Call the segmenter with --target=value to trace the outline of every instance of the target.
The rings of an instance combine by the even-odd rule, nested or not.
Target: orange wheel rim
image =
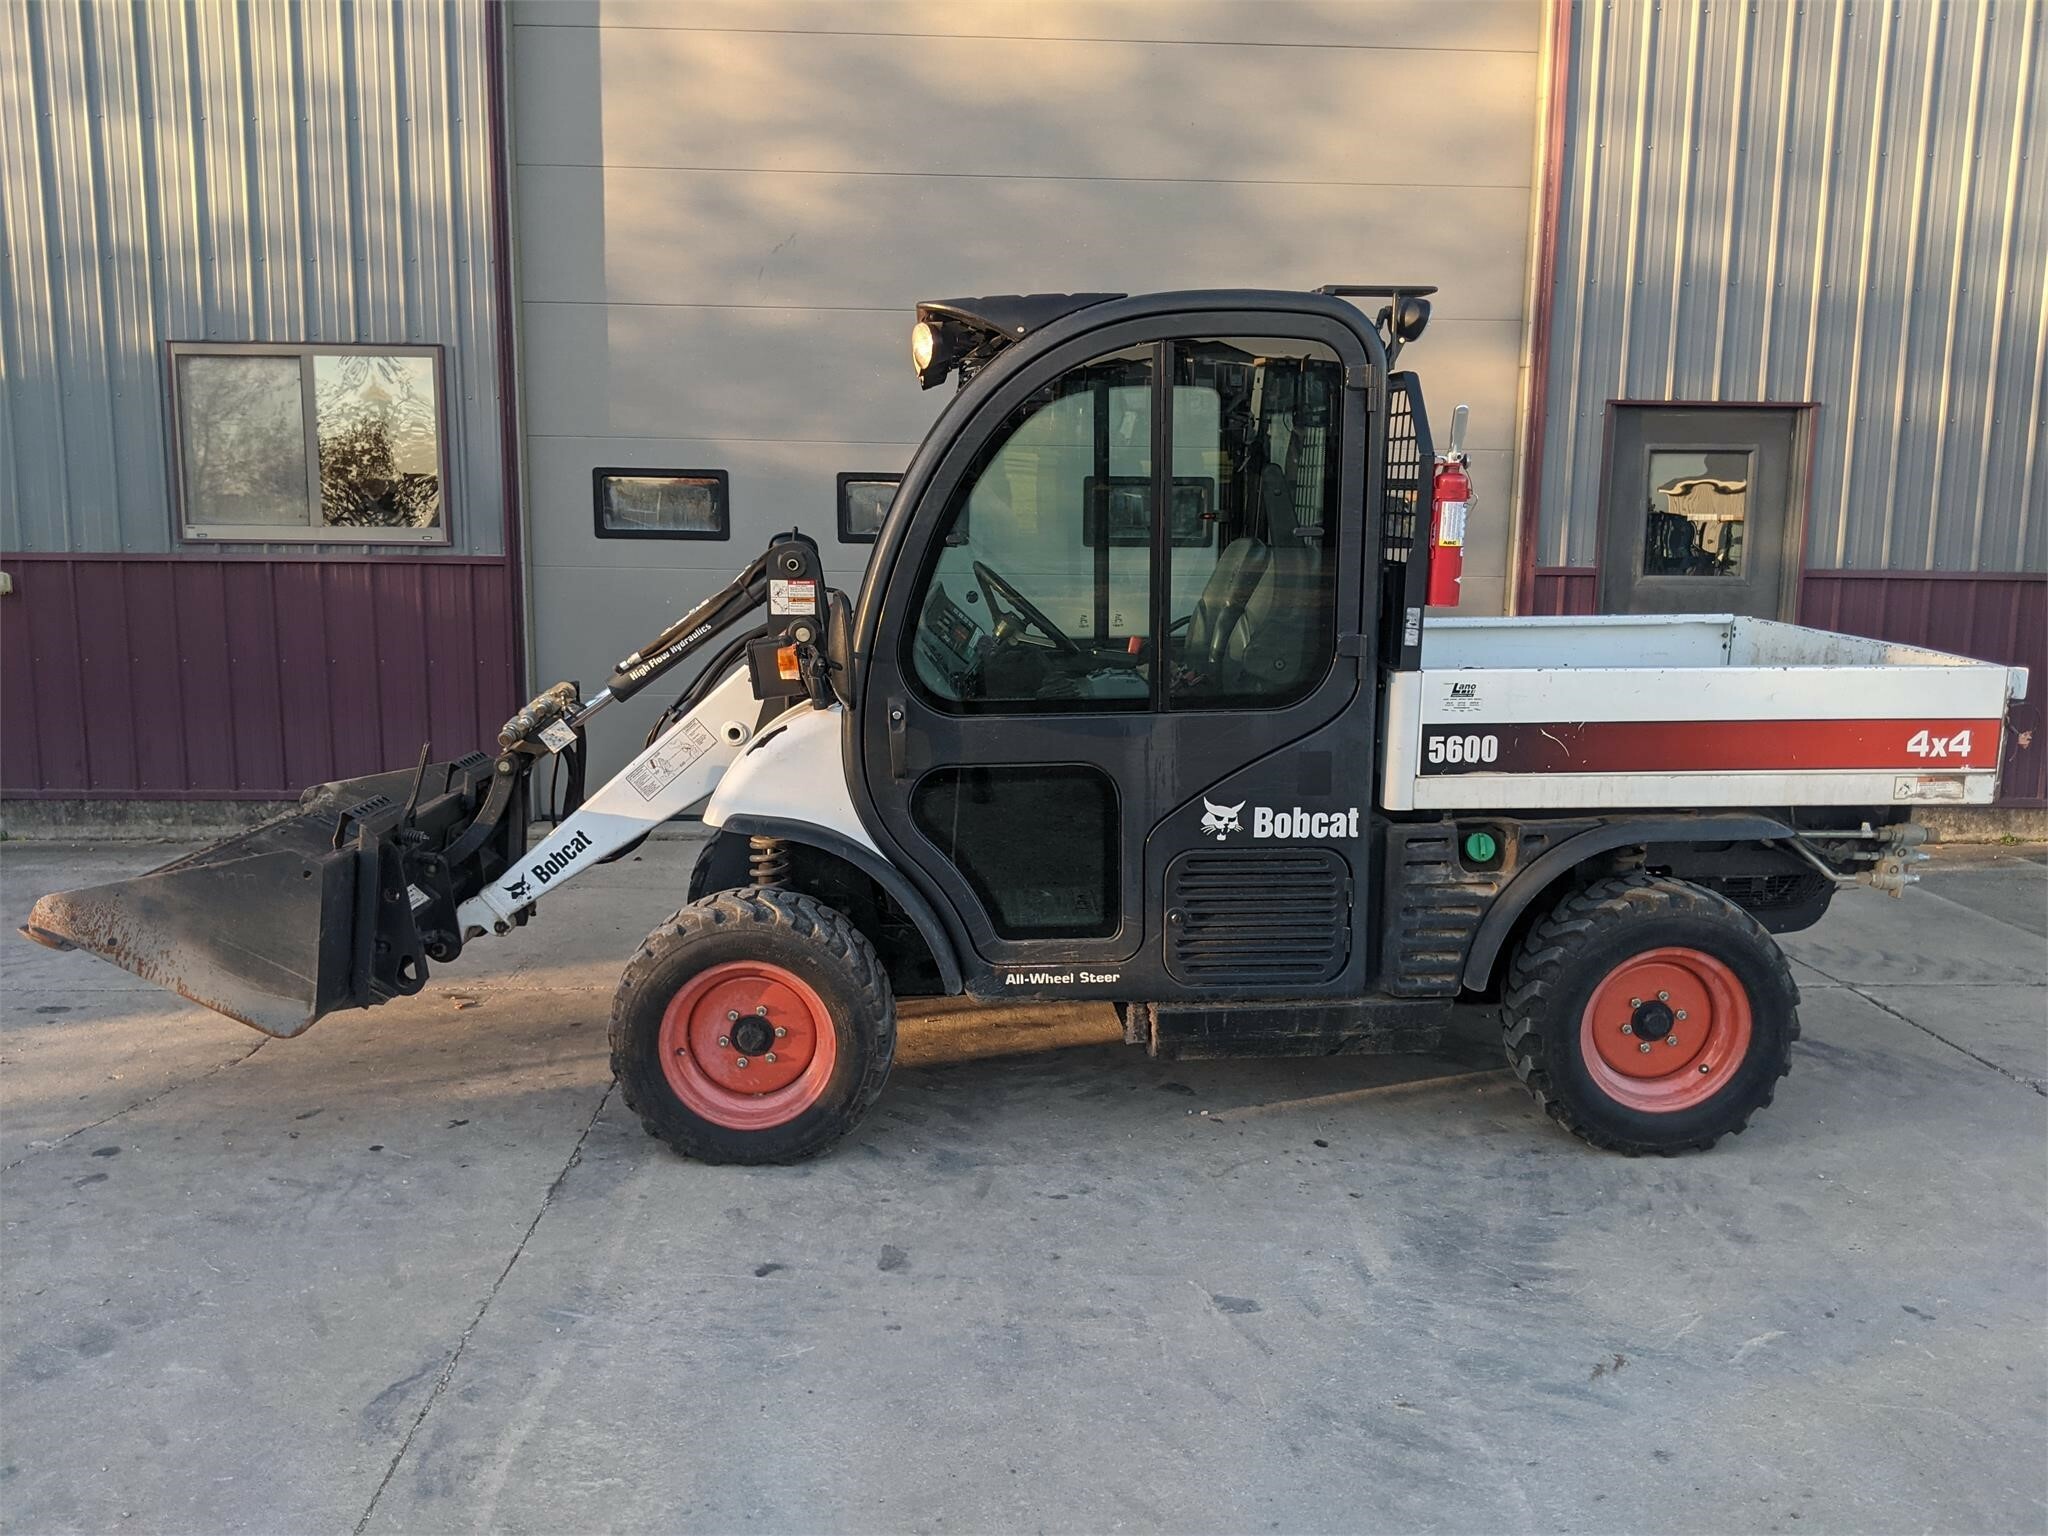
[[[734,1131],[761,1131],[788,1124],[820,1100],[836,1066],[837,1040],[828,1009],[813,987],[784,967],[754,962],[730,962],[706,968],[679,989],[665,1009],[657,1039],[667,1084],[686,1107],[706,1121]]]
[[[1689,1109],[1713,1097],[1746,1057],[1753,1034],[1753,1016],[1747,991],[1726,962],[1695,948],[1671,947],[1641,952],[1618,965],[1597,985],[1581,1017],[1581,1051],[1587,1070],[1600,1090],[1626,1107],[1647,1113],[1669,1113]]]

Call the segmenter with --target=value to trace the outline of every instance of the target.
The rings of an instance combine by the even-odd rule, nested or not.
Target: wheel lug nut
[[[1679,1043],[1677,1035],[1673,1034],[1666,1038],[1665,1043],[1669,1046],[1676,1047]]]
[[[1646,1054],[1650,1052],[1652,1046],[1646,1041],[1639,1044],[1639,1051]]]
[[[774,1064],[777,1060],[775,1052],[771,1051],[765,1054],[764,1060],[770,1064]]]
[[[718,1044],[720,1048],[724,1048],[729,1047],[730,1041],[729,1036],[721,1035],[718,1039]]]
[[[755,1015],[761,1017],[766,1017],[768,1011],[765,1004],[756,1006],[754,1011]]]
[[[735,1064],[737,1068],[744,1069],[749,1065],[748,1058],[741,1056],[736,1058]]]
[[[1625,1035],[1632,1035],[1634,1032],[1632,1023],[1625,1023],[1621,1025],[1621,1032]]]
[[[1668,991],[1660,991],[1658,994],[1658,1000],[1664,1002],[1669,1002],[1669,995]]]
[[[1642,999],[1639,997],[1632,997],[1630,1000],[1630,1007],[1637,1008],[1641,1006]]]
[[[737,1022],[740,1016],[736,1010],[728,1010],[728,1022]]]
[[[1680,1009],[1675,1011],[1675,1018],[1680,1021],[1686,1020],[1688,1016],[1686,1010]]]
[[[781,1038],[785,1037],[787,1032],[785,1027],[779,1026],[775,1026],[773,1035],[777,1038]]]

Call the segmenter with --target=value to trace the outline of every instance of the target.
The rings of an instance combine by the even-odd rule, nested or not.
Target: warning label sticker
[[[769,607],[772,614],[815,615],[817,611],[817,582],[810,580],[770,580]]]
[[[715,739],[709,729],[693,719],[666,736],[645,759],[630,770],[627,776],[628,783],[644,800],[652,801],[685,771],[713,748]]]

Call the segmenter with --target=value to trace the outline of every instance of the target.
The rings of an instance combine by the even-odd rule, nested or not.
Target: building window
[[[729,480],[725,470],[600,468],[593,471],[595,531],[600,538],[654,538],[722,540],[729,538]]]
[[[437,347],[343,347],[172,343],[169,348],[176,479],[183,537],[195,541],[442,543],[448,542],[441,352]]]
[[[1644,576],[1742,576],[1743,543],[1753,454],[1748,451],[1696,452],[1656,451],[1650,452],[1643,571]]]
[[[838,474],[838,531],[841,542],[875,542],[901,480],[901,475],[850,472]]]

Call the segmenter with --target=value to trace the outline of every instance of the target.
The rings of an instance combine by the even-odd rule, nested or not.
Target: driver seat
[[[1269,546],[1257,537],[1245,536],[1232,541],[1221,553],[1189,617],[1184,652],[1185,665],[1213,671],[1231,651],[1251,597],[1266,572],[1270,558]]]

